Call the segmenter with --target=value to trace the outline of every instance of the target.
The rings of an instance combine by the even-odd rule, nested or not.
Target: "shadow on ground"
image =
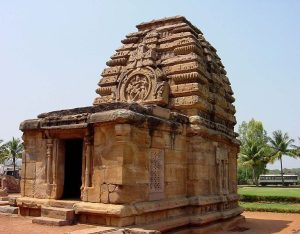
[[[225,233],[241,233],[248,234],[252,233],[259,234],[268,234],[279,233],[288,227],[291,222],[292,224],[292,221],[282,220],[275,220],[263,219],[247,218],[245,223],[242,225],[233,229]],[[292,233],[296,234],[299,231],[299,234],[300,234],[300,227],[299,230],[294,230]]]

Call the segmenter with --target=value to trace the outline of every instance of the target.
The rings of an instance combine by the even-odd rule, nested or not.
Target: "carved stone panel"
[[[219,194],[228,194],[228,179],[229,175],[228,170],[228,150],[225,148],[223,148],[217,147],[216,152],[216,158],[217,170],[218,186]]]
[[[118,87],[117,97],[118,101],[131,102],[146,103],[150,103],[164,105],[168,104],[169,90],[169,86],[167,82],[162,81],[158,81],[159,77],[157,76],[161,75],[161,71],[157,71],[149,67],[139,68],[128,72],[121,78],[120,83]]]
[[[150,156],[149,169],[150,177],[150,181],[149,185],[150,197],[149,195],[150,200],[155,200],[162,199],[164,196],[164,151],[161,149],[151,149]]]
[[[156,54],[155,50],[152,49],[148,46],[142,43],[138,45],[136,50],[133,51],[130,55],[129,59],[129,63],[127,66],[128,70],[129,69],[137,68],[147,66],[152,66],[155,64]]]

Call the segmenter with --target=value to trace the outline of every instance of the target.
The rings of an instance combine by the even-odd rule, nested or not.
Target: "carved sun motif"
[[[151,88],[151,82],[150,82],[148,77],[142,74],[137,74],[129,78],[125,84],[124,93],[125,99],[128,101],[141,101],[145,100],[148,96],[150,92]]]

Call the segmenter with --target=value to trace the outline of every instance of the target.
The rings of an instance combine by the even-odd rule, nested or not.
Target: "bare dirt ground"
[[[236,233],[236,234],[240,233],[245,234],[271,234],[276,233],[285,234],[300,234],[300,214],[279,213],[263,212],[244,212],[243,214],[246,219],[246,223],[237,228],[236,228],[231,231],[226,232],[222,232],[222,234],[232,234]]]
[[[32,223],[30,218],[20,216],[16,215],[6,215],[0,214],[0,233],[3,234],[64,234],[64,233],[76,230],[89,228],[93,226],[80,224],[69,226],[64,226],[60,227],[56,226],[46,226]]]
[[[231,231],[222,232],[222,234],[236,234],[240,233],[245,234],[269,234],[273,233],[290,234],[300,234],[300,214],[287,214],[279,213],[257,212],[244,212],[243,214],[246,218],[246,223],[235,229]],[[45,226],[37,224],[32,224],[30,218],[21,217],[16,215],[0,215],[0,234],[61,234],[75,230],[84,229],[92,227],[93,226],[87,225],[79,224],[71,226],[55,227],[51,226]]]

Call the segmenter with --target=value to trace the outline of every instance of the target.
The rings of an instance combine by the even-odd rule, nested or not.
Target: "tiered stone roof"
[[[234,137],[233,127],[236,123],[233,93],[223,65],[218,55],[216,50],[204,37],[201,31],[182,16],[176,16],[152,21],[140,24],[136,26],[138,31],[127,35],[122,41],[123,45],[117,49],[115,54],[111,56],[111,60],[106,63],[108,67],[103,70],[99,84],[99,88],[95,91],[100,95],[93,101],[95,106],[105,103],[118,102],[135,102],[145,105],[154,104],[191,116],[197,116],[199,121],[207,127],[223,132]]]

